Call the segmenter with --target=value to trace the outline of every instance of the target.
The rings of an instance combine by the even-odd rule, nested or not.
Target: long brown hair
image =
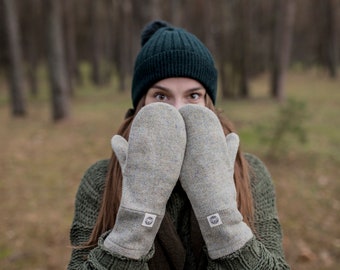
[[[96,246],[99,237],[105,232],[113,228],[119,208],[122,192],[122,174],[119,163],[114,153],[112,153],[106,179],[105,188],[103,194],[101,206],[94,228],[87,243],[84,244],[84,247]],[[250,183],[247,163],[239,148],[237,155],[235,166],[234,180],[237,192],[237,196],[238,208],[243,216],[245,222],[253,229],[253,217],[254,213],[252,196],[250,187]],[[116,133],[122,136],[128,141],[128,138],[132,122],[135,116],[145,104],[145,95],[140,101],[136,109],[132,112],[128,112],[122,124]],[[206,106],[216,113],[223,127],[225,134],[235,131],[231,123],[226,118],[222,117],[221,113],[216,110],[209,96],[206,94]]]

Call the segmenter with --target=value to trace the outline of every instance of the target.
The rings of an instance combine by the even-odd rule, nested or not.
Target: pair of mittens
[[[187,105],[178,110],[168,104],[160,103],[153,103],[142,108],[135,118],[129,136],[129,143],[123,138],[117,135],[112,138],[112,147],[121,165],[123,177],[123,187],[121,203],[114,228],[104,241],[104,245],[110,250],[121,255],[134,259],[138,259],[149,251],[157,233],[165,212],[166,204],[177,181],[179,179],[190,200],[208,250],[209,256],[214,259],[227,255],[241,248],[253,235],[250,229],[242,220],[242,216],[237,208],[236,193],[234,182],[234,165],[239,143],[238,135],[231,133],[225,138],[221,125],[216,115],[210,109],[196,105]]]

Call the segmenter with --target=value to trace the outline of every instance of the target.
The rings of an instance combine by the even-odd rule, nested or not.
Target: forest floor
[[[48,94],[44,93],[37,99],[29,98],[28,116],[21,119],[13,119],[10,114],[4,81],[0,79],[0,217],[0,230],[2,234],[0,241],[0,268],[9,270],[20,269],[65,269],[70,256],[69,230],[73,215],[74,197],[81,178],[85,170],[98,159],[104,159],[110,157],[110,138],[117,128],[130,104],[129,93],[121,94],[113,90],[115,85],[98,89],[86,83],[77,90],[72,102],[72,115],[70,119],[57,124],[51,122]],[[284,247],[287,260],[293,269],[340,269],[340,183],[339,179],[340,161],[340,80],[330,80],[326,75],[316,71],[296,71],[288,74],[286,85],[288,97],[300,102],[301,109],[297,108],[290,119],[299,121],[306,143],[298,141],[296,128],[292,131],[282,131],[281,149],[275,157],[268,155],[270,148],[269,140],[260,139],[266,134],[274,134],[279,115],[279,104],[267,97],[269,81],[267,76],[262,76],[251,82],[251,98],[247,100],[237,100],[222,102],[217,104],[234,123],[240,135],[242,150],[258,155],[264,161],[272,175],[276,188],[278,209],[284,235]]]

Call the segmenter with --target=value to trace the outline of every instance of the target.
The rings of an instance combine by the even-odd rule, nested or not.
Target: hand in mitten
[[[138,259],[150,250],[164,215],[167,201],[179,177],[185,150],[186,134],[183,119],[177,110],[168,104],[160,103],[153,103],[142,108],[135,118],[132,124],[128,142],[122,137],[116,134],[112,139],[111,144],[120,164],[123,176],[122,197],[114,228],[104,242],[104,246],[113,252],[134,259]]]
[[[233,175],[234,175],[234,165],[239,144],[239,138],[234,132],[225,137],[222,127],[217,117],[212,111],[205,107],[196,105],[186,105],[179,110],[184,119],[187,135],[187,142],[185,155],[180,176],[180,181],[183,188],[186,192],[191,203],[208,250],[209,256],[214,259],[230,254],[241,248],[248,241],[252,238],[253,234],[249,227],[243,222],[243,218],[237,207],[236,192]]]

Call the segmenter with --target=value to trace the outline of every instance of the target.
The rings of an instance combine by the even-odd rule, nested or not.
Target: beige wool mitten
[[[218,118],[212,111],[205,107],[197,105],[186,105],[179,110],[183,117],[186,126],[187,140],[186,151],[180,176],[180,181],[183,188],[187,194],[192,206],[200,227],[202,235],[207,247],[209,256],[213,259],[219,258],[232,253],[244,246],[253,236],[251,229],[243,222],[243,218],[237,207],[236,192],[233,175],[234,175],[234,165],[239,144],[239,138],[234,132],[225,137],[223,130]]]
[[[133,259],[138,259],[147,254],[151,248],[155,237],[158,231],[165,212],[166,204],[179,177],[184,156],[186,141],[186,133],[183,119],[179,112],[174,107],[164,103],[153,103],[142,108],[135,118],[132,124],[128,142],[122,137],[116,134],[112,139],[111,144],[121,166],[123,177],[122,195],[121,202],[114,227],[104,242],[104,246],[112,252]]]

